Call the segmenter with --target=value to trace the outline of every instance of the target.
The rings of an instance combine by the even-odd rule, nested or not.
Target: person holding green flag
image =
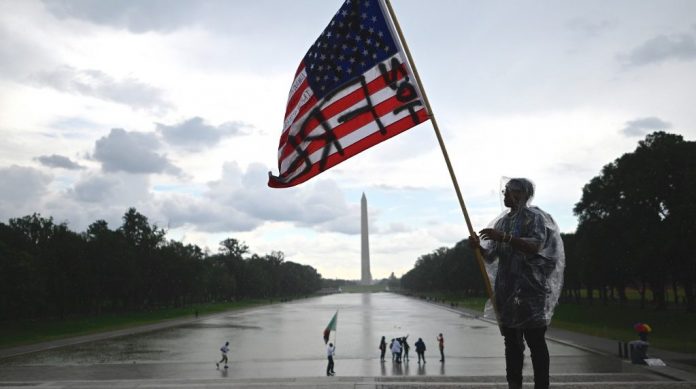
[[[331,376],[335,375],[334,366],[334,362],[333,357],[335,353],[335,346],[331,343],[330,342],[327,348],[327,354],[328,362],[326,372],[327,376]]]
[[[334,367],[334,363],[335,347],[333,343],[329,343],[326,350],[328,362],[326,372],[327,376],[331,376],[335,375]],[[338,310],[336,312],[328,324],[323,333],[323,336],[325,344],[329,341],[331,331],[336,331],[337,325],[337,318]],[[334,337],[334,342],[337,340]]]

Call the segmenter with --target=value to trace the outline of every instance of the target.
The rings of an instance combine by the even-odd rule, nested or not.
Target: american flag
[[[297,185],[349,158],[422,122],[429,118],[423,99],[390,18],[386,17],[384,0],[345,0],[342,6],[303,58],[298,68],[289,93],[283,129],[278,148],[278,177],[269,173],[269,186],[279,188]]]

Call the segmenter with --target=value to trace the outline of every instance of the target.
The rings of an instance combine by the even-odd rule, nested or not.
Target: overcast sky
[[[168,237],[217,251],[219,241],[231,237],[244,241],[257,255],[282,250],[288,260],[315,266],[324,277],[357,279],[360,275],[360,197],[364,191],[369,203],[372,274],[375,279],[408,272],[418,257],[469,235],[430,122],[424,123],[353,158],[293,189],[271,189],[266,186],[268,171],[278,174],[276,155],[289,88],[300,60],[340,6],[341,1],[313,0],[275,1],[79,0],[0,0],[0,222],[38,212],[81,232],[95,220],[105,219],[114,230],[131,206],[168,231]],[[606,164],[635,148],[644,135],[658,129],[680,134],[688,140],[696,139],[696,1],[444,1],[392,0],[443,135],[475,229],[481,229],[501,211],[500,188],[502,177],[528,176],[538,187],[534,203],[552,213],[564,232],[574,232],[577,222],[571,210],[580,199],[583,187]]]

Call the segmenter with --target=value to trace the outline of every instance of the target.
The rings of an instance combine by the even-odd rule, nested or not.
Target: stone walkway
[[[421,367],[413,363],[411,373],[403,375],[376,370],[374,376],[367,377],[355,374],[369,365],[371,369],[379,369],[372,359],[347,359],[340,359],[340,377],[291,377],[293,371],[305,371],[303,364],[316,364],[315,360],[279,361],[273,371],[257,371],[254,361],[238,363],[228,371],[220,370],[216,377],[210,377],[208,367],[199,363],[166,362],[141,365],[123,363],[64,366],[11,366],[0,369],[0,387],[5,388],[133,388],[266,388],[286,387],[307,388],[478,388],[506,388],[505,377],[499,374],[489,375],[447,376],[444,371],[438,373],[436,369],[445,369],[444,365],[434,362],[428,363],[428,373],[420,374]],[[650,354],[665,361],[667,367],[652,367],[633,365],[618,357],[618,345],[616,341],[551,328],[547,334],[548,340],[596,354],[591,365],[584,368],[590,374],[577,374],[572,366],[577,362],[571,355],[552,358],[552,386],[567,388],[696,388],[696,368],[693,364],[695,355],[650,349]],[[33,345],[0,349],[0,368],[4,358],[82,343],[130,335],[193,323],[228,314],[224,313],[202,317],[179,319],[133,328],[65,339]],[[468,371],[501,372],[500,360],[488,358],[448,358],[447,367],[454,371],[462,371],[459,366],[466,366]],[[470,317],[479,317],[478,312],[436,303],[439,308]],[[157,369],[158,377],[176,376],[188,378],[152,379],[151,369]],[[533,387],[528,381],[524,387]],[[25,378],[36,377],[36,381]],[[390,362],[387,368],[394,368]]]

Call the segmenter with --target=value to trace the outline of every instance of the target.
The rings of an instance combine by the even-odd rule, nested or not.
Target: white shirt
[[[327,349],[327,357],[329,356],[333,356],[335,352],[335,346],[328,346]]]

